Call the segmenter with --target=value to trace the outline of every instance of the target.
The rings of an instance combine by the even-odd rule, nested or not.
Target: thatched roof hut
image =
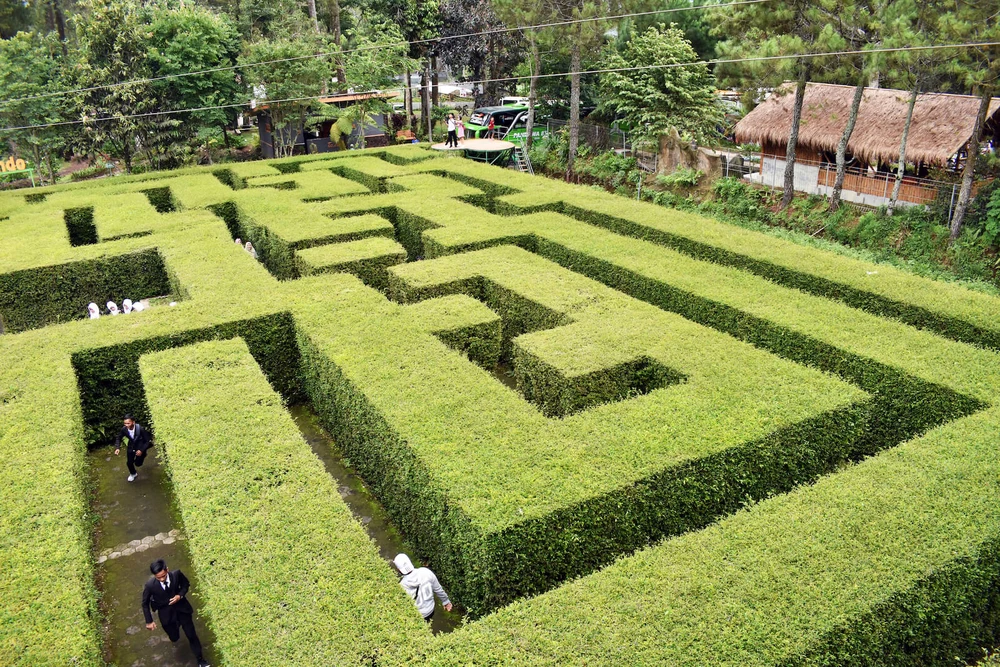
[[[907,162],[946,165],[970,140],[980,100],[973,96],[929,93],[918,95],[907,143]],[[857,122],[848,145],[848,152],[868,163],[889,163],[898,160],[900,142],[905,122],[910,93],[902,90],[866,88],[859,110]],[[855,87],[830,84],[807,83],[797,145],[815,153],[835,152],[848,118]],[[781,147],[781,155],[789,138],[795,87],[786,85],[739,121],[733,131],[738,142],[760,144],[768,152],[767,147]],[[994,98],[989,106],[988,125],[994,133],[1000,125],[1000,98]]]

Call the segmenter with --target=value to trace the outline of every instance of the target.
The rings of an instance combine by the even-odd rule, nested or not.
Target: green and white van
[[[513,104],[504,106],[483,107],[476,109],[464,124],[466,137],[471,138],[486,138],[490,119],[494,120],[494,138],[522,142],[526,139],[526,124],[528,112],[528,107],[524,104]],[[547,134],[547,129],[545,123],[539,119],[539,110],[536,106],[535,113],[535,120],[532,133],[535,139]]]

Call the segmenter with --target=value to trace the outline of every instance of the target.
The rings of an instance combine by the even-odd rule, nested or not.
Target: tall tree
[[[966,86],[979,97],[980,101],[971,136],[966,149],[966,159],[959,196],[951,223],[951,241],[958,239],[972,195],[973,182],[980,155],[981,140],[989,107],[993,96],[1000,92],[1000,46],[978,46],[961,49],[949,63],[954,72],[961,77]],[[993,0],[965,0],[956,4],[953,11],[938,18],[943,38],[954,43],[1000,43],[1000,11]]]
[[[150,29],[149,59],[153,75],[160,77],[198,71],[205,73],[161,80],[153,84],[157,97],[172,109],[199,108],[232,105],[244,100],[242,87],[236,80],[234,70],[218,69],[235,65],[241,47],[235,23],[225,15],[221,15],[196,6],[175,10],[160,8],[155,12]],[[220,129],[227,147],[229,142],[226,126],[235,118],[238,108],[230,107],[194,111],[179,118],[194,130],[198,125]]]
[[[392,24],[382,24],[364,25],[365,32],[351,35],[355,49],[345,57],[347,75],[358,90],[364,91],[388,88],[394,85],[397,74],[408,66],[414,65],[407,55],[408,50],[397,27]],[[382,98],[369,98],[360,100],[344,110],[343,116],[350,121],[359,131],[361,148],[365,148],[365,128],[375,123],[374,114],[381,112],[389,113],[390,107]]]
[[[441,23],[439,0],[368,0],[367,10],[379,14],[398,26],[405,40],[410,43],[408,57],[421,61],[421,107],[422,125],[427,128],[427,137],[429,141],[431,132],[430,59],[435,53],[434,39],[440,35]],[[413,110],[408,110],[411,116]],[[407,80],[406,85],[411,85]]]
[[[855,128],[865,89],[873,77],[877,77],[876,59],[872,56],[849,54],[827,60],[817,73],[817,78],[837,83],[853,82],[854,88],[844,130],[837,145],[836,156],[836,175],[828,210],[833,212],[839,209],[846,173],[848,144]],[[878,44],[881,39],[882,21],[886,4],[893,0],[843,0],[836,5],[818,4],[818,11],[833,28],[826,43],[827,48],[834,51],[862,51]]]
[[[782,0],[784,1],[735,6],[723,3],[713,14],[716,20],[715,32],[726,39],[717,45],[721,56],[731,58],[809,54],[826,51],[829,43],[836,40],[836,32],[823,15],[833,10],[821,11],[824,5],[837,5],[839,0]],[[794,76],[794,100],[789,137],[786,147],[782,207],[789,205],[794,197],[794,180],[797,143],[806,84],[813,67],[819,64],[813,57],[789,57],[788,59],[752,64],[739,63],[721,70],[723,78],[738,85],[744,80],[744,72],[748,70],[756,75],[752,78],[768,80],[774,86]]]
[[[476,0],[444,0],[441,4],[441,37],[449,37],[479,33],[471,36],[444,40],[436,48],[440,61],[456,73],[468,72],[467,80],[488,82],[477,88],[480,92],[476,95],[475,106],[495,104],[502,95],[514,89],[512,82],[498,82],[494,80],[510,77],[524,56],[524,41],[519,31],[503,31],[519,24],[524,15],[519,10],[527,4],[522,0],[502,0],[493,4]]]
[[[677,67],[656,67],[666,65],[683,65],[698,61],[698,55],[678,27],[659,25],[632,37],[621,52],[609,46],[601,69],[620,69],[602,75],[601,87],[604,94],[604,105],[623,117],[634,135],[653,142],[674,127],[684,137],[702,142],[715,133],[716,127],[724,120],[724,114],[715,93],[715,79],[705,64],[693,64]]]
[[[888,214],[892,215],[897,205],[907,162],[907,147],[914,109],[919,94],[924,90],[933,89],[941,77],[944,60],[948,56],[941,51],[896,51],[880,58],[887,80],[894,86],[910,91],[902,135],[895,179],[887,209]],[[884,26],[883,44],[888,47],[908,47],[932,44],[940,40],[938,17],[947,11],[946,4],[936,0],[896,0],[886,6],[882,19]]]
[[[493,6],[499,18],[509,27],[519,26],[523,28],[522,32],[527,42],[530,75],[528,101],[528,114],[526,124],[526,145],[529,149],[532,145],[538,95],[538,82],[542,68],[539,29],[531,27],[551,22],[553,15],[551,3],[534,0],[494,0]]]
[[[143,81],[151,73],[148,55],[148,36],[149,10],[134,0],[85,0],[81,5],[84,11],[77,23],[77,37],[79,45],[78,85],[82,88],[92,88],[83,93],[80,99],[84,121],[83,140],[89,148],[100,151],[106,149],[123,160],[127,172],[131,172],[135,155],[141,147],[140,136],[155,124],[150,115],[157,110],[158,103],[150,83]]]
[[[43,35],[22,32],[7,40],[0,40],[0,100],[16,100],[0,104],[0,114],[6,127],[20,127],[56,123],[70,119],[72,112],[61,97],[38,97],[53,88],[66,85],[62,80],[62,73],[71,67],[63,55],[60,41],[54,32]],[[42,178],[47,167],[49,182],[55,183],[54,156],[64,148],[67,134],[76,130],[68,126],[32,127],[0,134],[0,140],[11,143],[17,152],[25,152]]]
[[[566,26],[553,29],[553,34],[564,49],[568,49],[570,60],[569,64],[570,96],[569,133],[566,179],[570,179],[573,173],[576,154],[578,150],[581,113],[581,90],[584,53],[600,52],[599,46],[603,43],[610,23],[600,18],[615,14],[624,13],[628,6],[623,0],[541,0],[550,4],[554,20],[567,22]]]
[[[20,31],[28,31],[31,27],[31,13],[26,3],[21,0],[0,0],[0,39],[10,39]]]
[[[334,66],[329,58],[304,57],[323,49],[317,37],[311,34],[299,38],[263,40],[248,45],[239,62],[246,65],[262,61],[281,61],[262,66],[244,67],[244,79],[249,92],[259,103],[266,104],[271,123],[276,158],[291,155],[298,134],[314,112],[324,113],[326,109],[317,99],[324,84],[332,75]]]

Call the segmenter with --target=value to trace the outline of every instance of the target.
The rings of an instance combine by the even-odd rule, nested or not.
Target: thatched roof
[[[918,95],[907,143],[907,161],[943,165],[969,141],[980,101],[974,96],[929,93]],[[857,122],[848,145],[849,153],[869,162],[890,162],[898,160],[900,141],[905,121],[910,92],[900,90],[866,88],[859,110]],[[835,151],[846,125],[855,87],[829,84],[809,83],[806,88],[798,141],[800,145],[819,151]],[[737,142],[785,146],[789,137],[794,96],[794,85],[785,85],[737,123],[734,130]],[[988,118],[1000,112],[1000,97],[991,101]]]

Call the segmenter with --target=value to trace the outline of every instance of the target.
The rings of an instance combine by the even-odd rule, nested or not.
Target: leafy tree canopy
[[[652,140],[675,127],[682,136],[702,140],[712,135],[717,125],[723,121],[723,112],[715,95],[715,79],[705,65],[658,67],[662,65],[681,65],[698,61],[698,55],[677,26],[652,26],[630,40],[621,52],[608,48],[603,66],[607,68],[647,68],[628,71],[610,72],[602,76],[601,84],[605,99],[603,105],[623,117],[635,134]]]

